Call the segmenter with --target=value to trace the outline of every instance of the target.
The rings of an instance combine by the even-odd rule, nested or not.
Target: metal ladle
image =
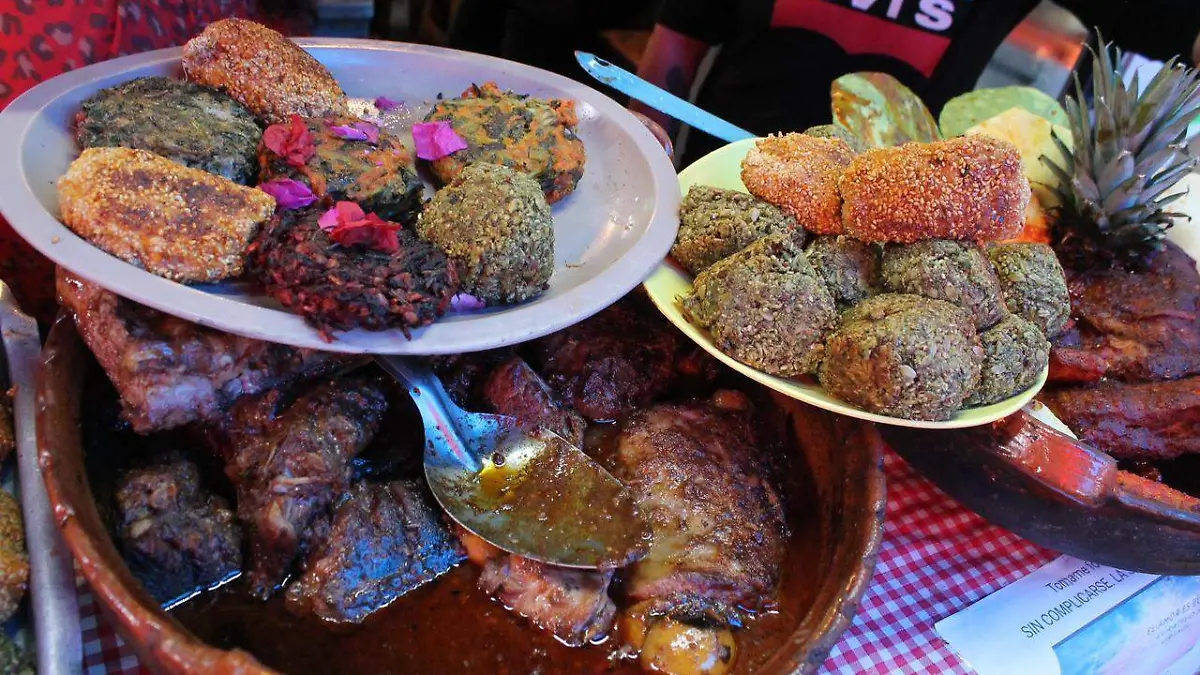
[[[625,487],[586,454],[566,440],[546,430],[525,430],[513,417],[466,412],[451,401],[437,376],[418,359],[396,356],[376,356],[377,363],[407,388],[421,414],[425,431],[424,469],[432,493],[449,516],[463,527],[501,549],[517,555],[560,566],[579,568],[612,568],[630,564],[645,555],[650,532]]]

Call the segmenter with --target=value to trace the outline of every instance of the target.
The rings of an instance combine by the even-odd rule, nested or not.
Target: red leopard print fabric
[[[294,35],[301,31],[299,22],[264,20],[251,0],[0,0],[0,110],[29,88],[58,74],[111,58],[183,44],[214,20],[234,16],[259,20],[284,33]],[[12,289],[23,309],[45,324],[52,320],[56,311],[53,265],[30,247],[0,217],[0,276]]]

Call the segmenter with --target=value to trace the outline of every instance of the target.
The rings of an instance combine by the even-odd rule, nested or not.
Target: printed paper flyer
[[[1127,572],[1064,556],[962,611],[935,624],[937,632],[981,675],[1192,675],[1200,671],[1200,577],[1163,577]]]

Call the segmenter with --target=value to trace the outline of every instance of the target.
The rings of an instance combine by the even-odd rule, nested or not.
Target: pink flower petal
[[[316,201],[317,197],[305,183],[291,179],[277,179],[258,185],[259,189],[274,197],[279,208],[291,210],[306,207]]]
[[[374,104],[376,108],[382,112],[388,112],[404,106],[403,102],[390,99],[384,96],[380,96],[375,99]]]
[[[379,141],[379,137],[380,131],[378,127],[368,122],[363,121],[361,122],[356,122],[350,126],[366,135],[367,142],[373,145],[377,145]]]
[[[432,161],[449,155],[455,152],[468,148],[466,141],[456,133],[450,123],[445,121],[414,124],[412,132],[417,155],[420,159]]]
[[[482,309],[486,307],[485,303],[477,297],[466,293],[458,293],[451,298],[451,310],[457,312],[464,312]]]
[[[319,218],[317,223],[321,229],[326,232],[331,232],[338,227],[339,223],[338,211],[336,206],[323,213]]]
[[[333,125],[329,126],[330,133],[344,140],[359,141],[368,141],[368,136],[365,131],[351,126],[337,125]]]

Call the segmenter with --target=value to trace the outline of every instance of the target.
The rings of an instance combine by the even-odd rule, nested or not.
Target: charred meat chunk
[[[495,368],[488,377],[484,386],[485,397],[492,412],[517,418],[521,422],[544,428],[557,434],[577,447],[582,447],[586,422],[576,413],[563,407],[556,399],[549,386],[527,363],[518,357],[512,357]]]
[[[139,78],[101,91],[84,101],[76,118],[78,144],[84,149],[95,147],[122,147],[145,150],[187,166],[214,174],[243,185],[252,184],[257,174],[257,149],[262,132],[252,114],[238,102],[226,94],[185,81],[155,76]]]
[[[59,269],[58,291],[62,304],[73,314],[78,331],[120,394],[124,416],[139,434],[165,430],[193,422],[213,422],[240,397],[257,394],[277,386],[330,373],[351,361],[333,354],[289,347],[224,333],[179,319],[130,301]]]
[[[226,423],[226,473],[237,487],[237,516],[249,531],[251,559],[248,578],[253,595],[263,598],[270,596],[286,579],[295,561],[328,532],[331,507],[347,491],[351,472],[350,460],[365,448],[377,431],[388,405],[384,376],[374,373],[357,373],[330,380],[280,410],[280,392],[242,403]]]
[[[648,405],[666,392],[675,377],[675,363],[679,350],[679,339],[671,329],[636,306],[631,298],[608,308],[593,318],[536,341],[533,345],[538,370],[571,407],[591,421],[619,419],[638,407]]]
[[[161,603],[169,603],[222,583],[241,569],[241,530],[225,500],[201,488],[199,471],[194,463],[178,454],[172,454],[153,465],[130,470],[119,478],[115,495],[118,515],[118,536],[124,556],[131,569],[151,595]]]
[[[1039,398],[1083,440],[1118,459],[1162,460],[1186,454],[1200,454],[1200,376],[1180,380],[1131,384],[1110,380],[1089,388],[1068,388],[1042,393]]]
[[[289,609],[300,614],[311,613],[327,621],[342,623],[358,623],[402,596],[442,575],[464,559],[461,549],[420,485],[410,482],[395,482],[387,484],[358,483],[335,509],[328,537],[309,557],[303,575],[286,590]]]
[[[1145,269],[1133,274],[1121,268],[1072,274],[1068,282],[1076,324],[1056,340],[1051,355],[1051,380],[1061,382],[1098,382],[1106,377],[1130,382],[1175,379],[1200,374],[1200,276],[1195,261],[1174,243],[1165,240],[1162,249],[1151,257]]]

